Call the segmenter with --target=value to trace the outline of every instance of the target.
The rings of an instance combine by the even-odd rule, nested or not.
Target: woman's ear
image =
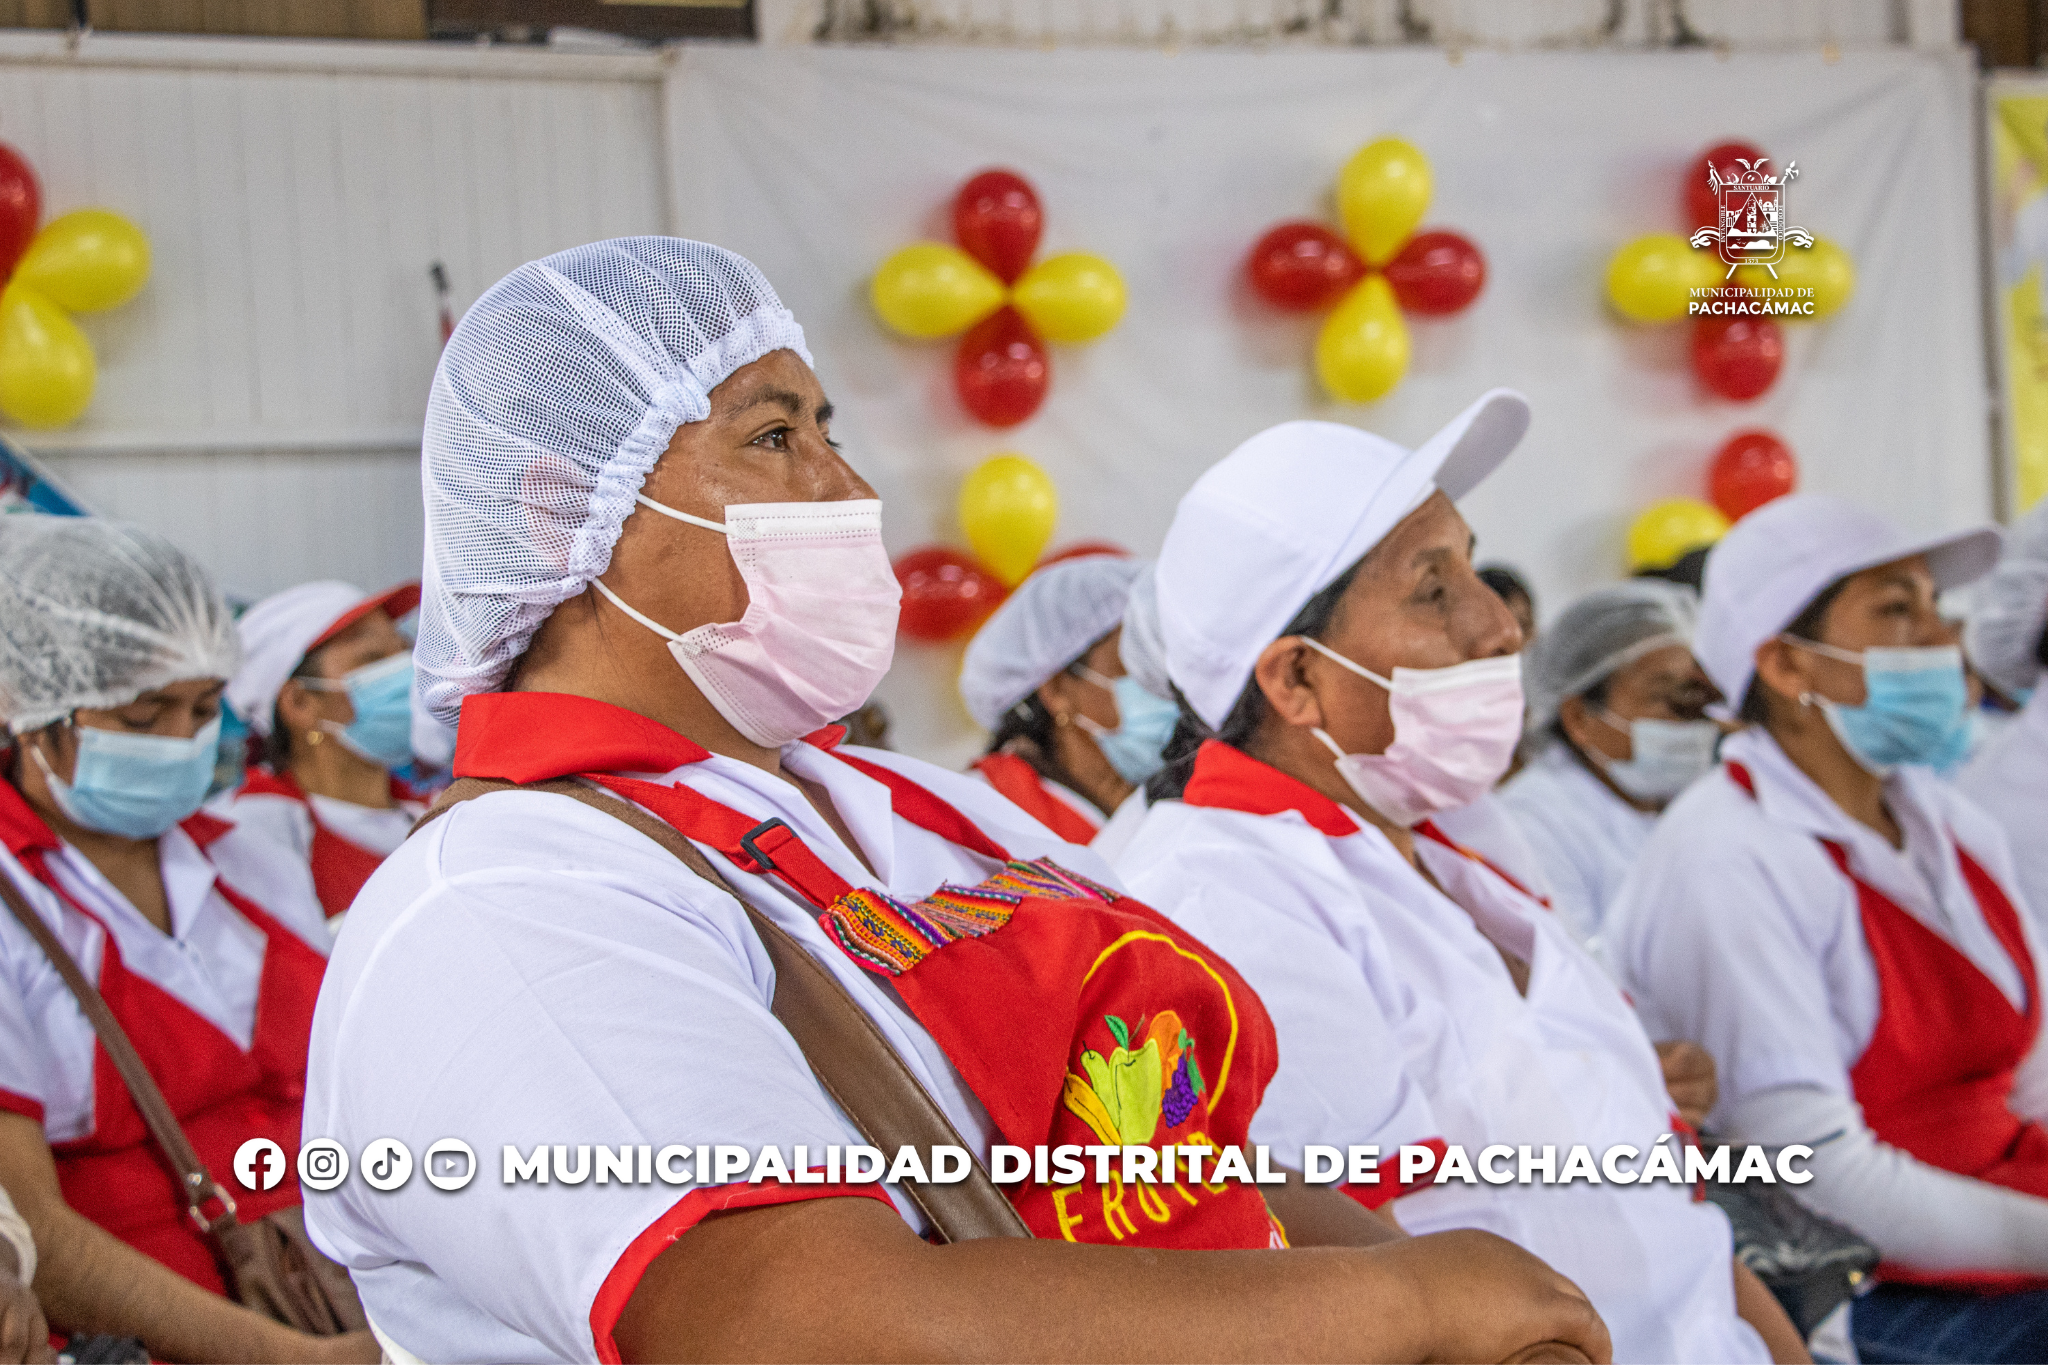
[[[1591,728],[1594,723],[1582,696],[1569,696],[1558,705],[1558,726],[1571,742],[1582,751],[1590,747],[1597,751],[1604,752],[1592,739]]]
[[[1039,687],[1034,694],[1054,720],[1055,725],[1063,725],[1069,722],[1072,713],[1076,708],[1069,691],[1074,681],[1070,674],[1061,671]]]
[[[297,734],[313,726],[320,717],[317,702],[313,693],[293,679],[286,682],[279,692],[275,707],[277,720],[289,734]]]
[[[1276,716],[1282,723],[1296,727],[1321,727],[1325,718],[1307,671],[1311,649],[1297,636],[1288,636],[1269,643],[1255,661],[1253,677]]]
[[[1808,652],[1796,648],[1783,639],[1775,637],[1759,646],[1754,658],[1757,681],[1789,700],[1796,700],[1813,689],[1813,681],[1810,675]]]

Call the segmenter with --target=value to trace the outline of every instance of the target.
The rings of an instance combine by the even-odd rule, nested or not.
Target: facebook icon
[[[287,1170],[287,1162],[281,1146],[270,1138],[253,1138],[244,1142],[237,1150],[233,1164],[235,1176],[244,1189],[268,1191],[278,1186]]]

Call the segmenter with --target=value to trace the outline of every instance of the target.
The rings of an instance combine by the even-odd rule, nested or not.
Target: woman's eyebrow
[[[792,417],[798,416],[803,410],[803,399],[793,391],[778,387],[764,387],[740,405],[736,412],[743,413],[761,405],[771,405],[781,408]]]

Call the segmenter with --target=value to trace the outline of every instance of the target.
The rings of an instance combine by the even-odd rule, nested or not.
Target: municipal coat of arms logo
[[[1782,174],[1772,177],[1766,156],[1753,160],[1733,159],[1726,174],[1710,163],[1706,178],[1718,201],[1718,226],[1701,227],[1690,239],[1695,249],[1714,243],[1731,276],[1736,267],[1747,264],[1764,265],[1776,279],[1775,263],[1783,259],[1787,245],[1810,248],[1815,240],[1805,228],[1785,225],[1785,187],[1798,175],[1797,162],[1789,163]]]

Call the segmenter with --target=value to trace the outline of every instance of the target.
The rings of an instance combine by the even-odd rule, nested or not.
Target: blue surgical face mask
[[[1823,655],[1863,665],[1867,699],[1861,706],[1848,706],[1808,695],[1801,702],[1820,705],[1831,728],[1852,756],[1868,770],[1882,775],[1901,765],[1954,766],[1968,751],[1967,687],[1960,648],[1955,645],[1907,648],[1871,648],[1858,653],[1788,636],[1788,642]]]
[[[1668,802],[1713,766],[1722,731],[1712,720],[1676,721],[1651,718],[1623,719],[1603,710],[1596,714],[1603,724],[1630,736],[1631,756],[1628,760],[1606,760],[1600,764],[1606,774],[1628,797],[1641,802]]]
[[[1074,719],[1092,738],[1116,771],[1126,781],[1139,786],[1164,767],[1163,751],[1180,717],[1177,705],[1148,693],[1134,678],[1127,676],[1112,680],[1084,666],[1075,671],[1085,680],[1112,691],[1118,709],[1119,725],[1109,730],[1081,715]]]
[[[57,806],[74,822],[89,829],[133,839],[154,839],[197,811],[205,798],[214,772],[221,724],[218,715],[190,739],[72,725],[78,749],[70,783],[57,778],[35,743],[27,746],[42,770]]]
[[[300,684],[319,691],[346,691],[355,717],[346,727],[324,720],[320,725],[355,755],[387,769],[401,767],[411,761],[412,699],[414,672],[411,654],[400,653],[350,671],[340,681],[298,678]]]

